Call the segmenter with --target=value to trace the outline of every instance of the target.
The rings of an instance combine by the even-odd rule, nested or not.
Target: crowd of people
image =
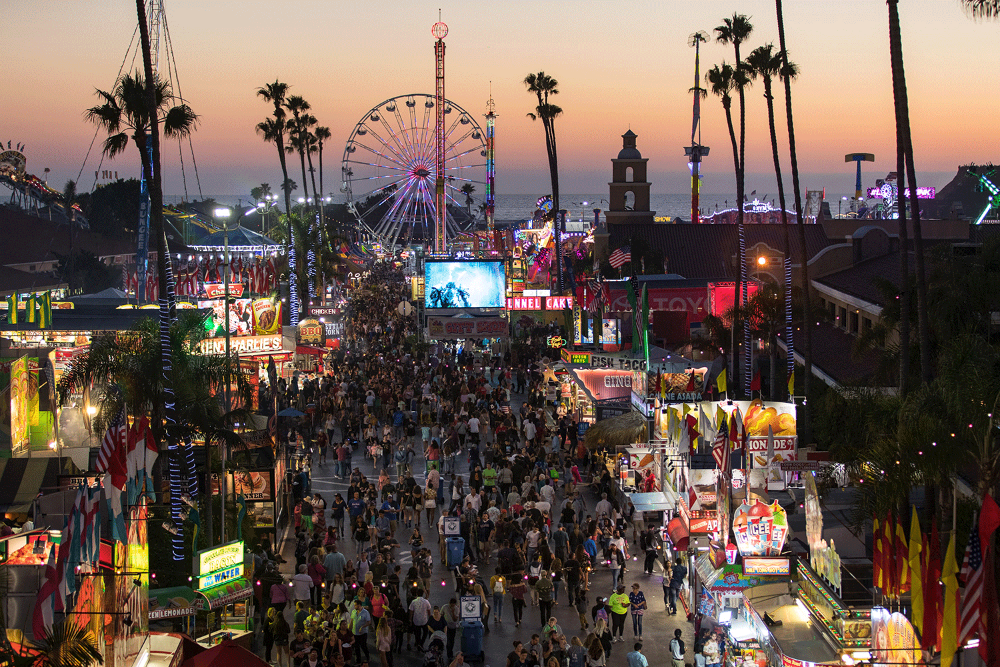
[[[534,628],[529,644],[515,642],[505,667],[599,667],[608,663],[615,643],[625,642],[625,628],[631,616],[633,651],[627,654],[628,667],[646,667],[641,648],[644,615],[650,609],[640,582],[624,583],[633,548],[644,551],[643,573],[651,573],[662,548],[656,531],[645,527],[629,503],[618,505],[607,468],[597,466],[578,434],[575,419],[546,407],[541,347],[502,352],[468,343],[420,344],[414,319],[397,314],[396,305],[408,295],[400,273],[383,262],[374,267],[368,283],[352,292],[342,347],[329,359],[324,374],[277,384],[278,404],[304,407],[308,414],[281,435],[302,457],[302,469],[293,486],[295,541],[293,574],[282,574],[282,559],[266,542],[258,546],[253,564],[264,657],[271,664],[316,667],[367,666],[375,650],[381,667],[393,667],[394,655],[419,650],[427,667],[460,667],[468,657],[462,652],[459,603],[463,596],[478,596],[484,634],[502,623]],[[560,628],[552,609],[569,604],[579,622],[578,633]],[[324,494],[312,488],[310,471],[347,488]],[[457,518],[461,542],[449,542],[445,524],[449,517]],[[611,570],[611,588],[593,581],[598,568]],[[663,582],[665,604],[668,598],[669,575]]]

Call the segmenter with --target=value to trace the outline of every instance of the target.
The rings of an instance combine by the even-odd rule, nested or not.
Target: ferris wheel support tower
[[[447,252],[447,202],[445,192],[445,165],[446,143],[445,118],[445,71],[444,67],[445,51],[444,37],[448,35],[448,26],[440,21],[432,25],[432,34],[437,40],[434,47],[436,76],[435,97],[435,137],[436,155],[435,166],[436,179],[435,198],[435,222],[434,253],[443,254]]]

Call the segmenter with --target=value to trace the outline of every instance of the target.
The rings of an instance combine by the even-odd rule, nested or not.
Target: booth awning
[[[627,496],[632,502],[636,510],[641,512],[648,511],[657,511],[672,510],[675,506],[678,495],[669,488],[664,492],[633,493]]]
[[[318,356],[323,357],[327,352],[325,349],[312,346],[302,345],[297,345],[296,348],[296,353],[300,354]]]
[[[156,620],[184,616],[195,615],[202,605],[202,601],[198,599],[194,590],[186,586],[165,588],[149,590],[149,620]]]
[[[246,599],[252,596],[253,590],[250,581],[243,576],[226,583],[207,590],[199,590],[198,593],[204,597],[207,602],[210,609],[213,609],[231,604],[238,601]]]
[[[29,512],[33,501],[38,495],[40,490],[57,488],[59,474],[80,474],[79,468],[67,457],[46,457],[44,458],[22,458],[0,459],[0,511],[4,512],[25,513]]]

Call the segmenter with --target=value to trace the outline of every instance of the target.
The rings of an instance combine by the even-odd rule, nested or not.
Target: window
[[[627,167],[625,174],[625,182],[634,182],[634,167]]]
[[[625,210],[629,211],[634,210],[635,200],[635,194],[631,191],[627,191],[624,195],[624,206]]]

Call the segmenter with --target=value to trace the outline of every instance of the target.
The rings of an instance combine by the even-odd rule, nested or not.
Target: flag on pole
[[[922,546],[922,535],[916,510],[912,507],[911,514],[911,524],[910,528],[907,566],[912,573],[911,580],[911,599],[912,615],[911,619],[915,628],[923,628],[924,620],[923,573],[921,558]]]
[[[642,345],[643,358],[648,361],[649,355],[649,313],[650,309],[649,304],[648,287],[643,285],[641,293],[641,323]],[[693,371],[691,375],[693,384]]]
[[[52,325],[52,308],[51,291],[46,291],[40,296],[38,303],[39,312],[38,319],[40,329],[50,328]]]
[[[794,385],[795,387],[794,378],[794,370],[789,374],[788,383],[788,393],[789,397],[794,396]]]
[[[977,636],[979,632],[982,606],[983,582],[983,576],[981,542],[978,535],[973,532],[970,536],[960,573],[960,578],[964,585],[965,590],[962,602],[958,636],[958,644],[963,645],[969,640]]]
[[[49,554],[45,570],[45,579],[39,590],[33,614],[33,636],[37,639],[44,635],[46,627],[50,627],[54,624],[55,611],[63,611],[64,605],[59,597],[59,571],[57,567],[57,548],[52,542],[45,542],[49,550]]]
[[[37,320],[36,314],[37,294],[33,293],[28,295],[25,306],[26,323],[35,323]]]
[[[877,588],[881,590],[883,586],[882,571],[882,543],[880,527],[880,523],[876,515],[874,516],[872,533],[873,541],[873,585]]]
[[[609,258],[609,263],[613,268],[618,269],[626,263],[631,261],[631,253],[630,246],[626,245],[619,248],[612,252]]]
[[[897,571],[893,546],[893,519],[891,511],[886,516],[882,523],[882,536],[883,582],[882,591],[884,596],[891,598],[895,596],[896,586]]]
[[[942,665],[951,665],[958,646],[958,605],[959,591],[957,575],[959,571],[955,556],[955,535],[952,534],[946,553],[942,573],[942,581],[944,585],[944,594],[940,641]]]
[[[18,295],[16,292],[6,298],[8,306],[7,319],[8,324],[18,324]]]
[[[112,539],[125,542],[126,537],[122,496],[128,482],[128,466],[127,462],[128,446],[127,427],[124,406],[109,427],[104,437],[97,459],[96,468],[99,473],[104,473],[103,484],[111,528]]]
[[[727,371],[724,367],[717,377],[716,384],[719,393],[727,393]]]
[[[910,590],[910,570],[908,562],[908,550],[904,528],[901,522],[902,517],[897,517],[897,522],[895,526],[894,554],[896,561],[898,580],[897,578],[898,587],[897,592],[900,596],[905,592]]]
[[[925,642],[924,647],[929,650],[933,647],[941,648],[941,635],[943,619],[943,596],[940,584],[943,574],[940,553],[940,538],[936,518],[933,518],[930,539],[925,545],[925,557],[926,567],[924,573],[923,589],[924,601],[924,621],[922,633]]]
[[[728,445],[728,433],[727,426],[723,420],[720,424],[717,434],[713,443],[712,454],[721,472],[724,479],[728,480],[730,476],[729,464],[730,458],[730,449]]]
[[[983,561],[983,596],[980,631],[979,655],[988,667],[1000,667],[1000,650],[996,650],[1000,635],[1000,603],[997,596],[995,573],[996,550],[992,549],[993,534],[1000,526],[1000,507],[988,492],[984,497],[979,524],[979,533],[984,554]]]
[[[695,453],[697,445],[698,437],[700,433],[698,429],[698,418],[692,414],[688,414],[685,419],[685,422],[690,450],[691,454]]]
[[[158,456],[158,450],[150,428],[148,418],[144,416],[138,420],[128,429],[127,440],[127,481],[134,493],[129,494],[130,505],[137,499],[138,494],[144,493],[155,500],[155,493],[153,488],[151,470]]]
[[[751,391],[761,391],[761,375],[759,369],[753,376],[751,382]]]

